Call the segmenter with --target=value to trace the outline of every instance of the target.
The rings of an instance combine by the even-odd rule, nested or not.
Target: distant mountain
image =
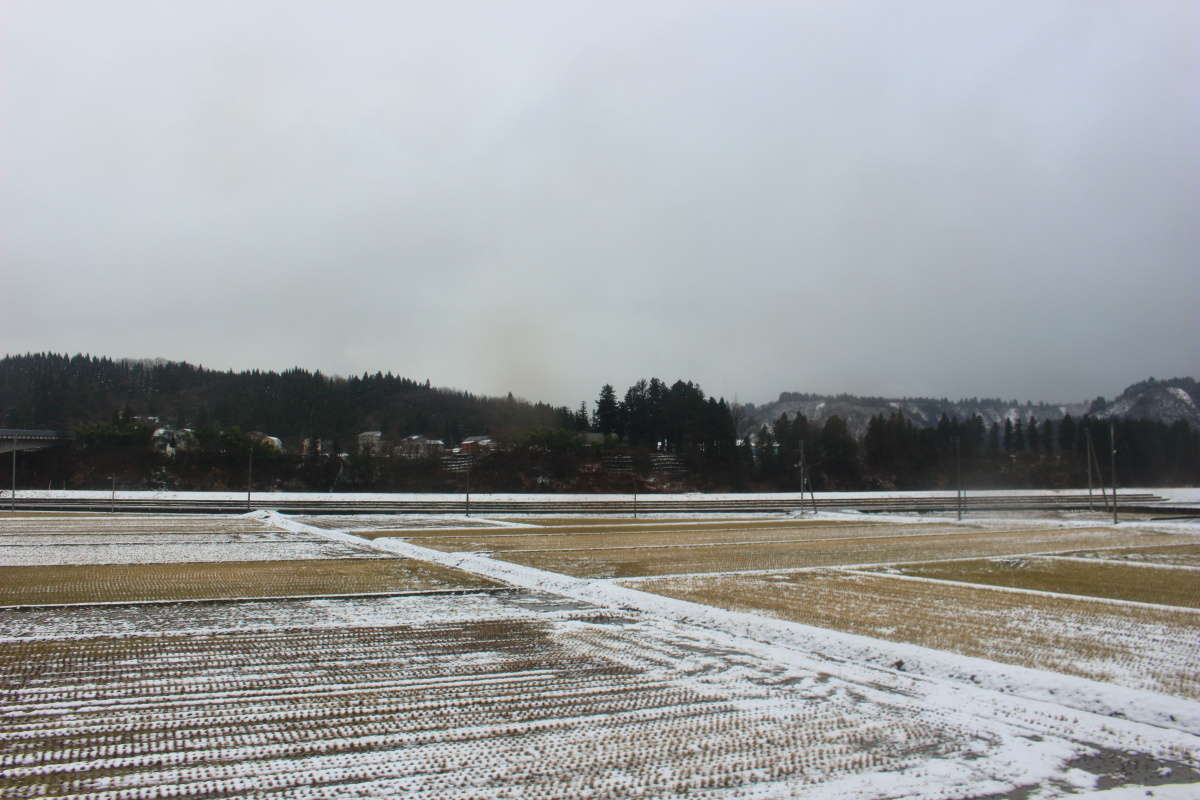
[[[1181,420],[1187,421],[1194,427],[1200,427],[1200,383],[1191,378],[1177,378],[1161,381],[1152,379],[1131,385],[1117,398],[1094,412],[1097,417],[1142,418],[1171,423]]]
[[[1117,398],[1110,402],[1101,397],[1091,401],[1050,404],[988,398],[973,398],[955,401],[949,399],[860,397],[846,394],[825,395],[783,392],[776,401],[761,405],[748,404],[741,407],[739,436],[756,430],[762,425],[770,425],[785,412],[791,417],[801,413],[812,423],[821,424],[834,415],[841,417],[856,437],[863,434],[871,417],[901,412],[917,426],[934,426],[943,415],[965,419],[978,415],[988,424],[1035,417],[1040,421],[1048,419],[1057,421],[1067,414],[1077,418],[1088,413],[1100,418],[1115,417],[1155,420],[1170,423],[1181,419],[1200,429],[1200,385],[1193,378],[1175,378],[1160,382],[1153,378],[1130,386]]]

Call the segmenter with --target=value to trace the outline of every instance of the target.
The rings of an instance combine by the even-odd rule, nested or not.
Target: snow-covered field
[[[350,558],[379,557],[379,552],[342,542],[334,542],[315,534],[285,533],[255,520],[236,517],[153,517],[134,515],[34,517],[0,517],[0,566],[70,565],[295,560],[325,558]]]
[[[413,514],[363,514],[359,515],[330,515],[298,516],[293,519],[321,529],[360,531],[366,530],[423,529],[496,528],[517,527],[527,527],[518,523],[449,514],[441,514],[436,516]]]
[[[380,553],[342,542],[331,542],[323,536],[286,533],[254,519],[239,517],[158,517],[121,515],[117,516],[19,517],[0,517],[0,566],[21,566],[127,564],[175,564],[193,561],[265,561],[330,558],[377,558]]]
[[[87,551],[94,535],[100,547],[154,548],[156,523],[177,549],[217,547],[208,536],[264,534],[252,546],[327,545],[324,563],[337,564],[341,551],[465,571],[512,587],[498,594],[251,601],[213,604],[84,606],[0,611],[0,796],[118,798],[187,797],[594,797],[1025,798],[1094,797],[1115,800],[1147,796],[1172,800],[1200,795],[1200,703],[1115,673],[1111,683],[1012,664],[657,595],[609,580],[573,577],[480,554],[424,548],[445,517],[386,521],[413,530],[414,539],[356,537],[344,529],[379,530],[370,520],[329,530],[261,511],[247,517],[195,518],[231,528],[205,531],[200,521],[166,533],[174,517],[139,518],[140,529],[83,533],[54,517],[12,533],[12,548],[42,549],[56,536],[60,551]],[[1105,636],[1103,614],[1093,632],[1079,637]],[[1155,646],[1172,652],[1167,631]],[[1138,632],[1124,631],[1135,653]]]

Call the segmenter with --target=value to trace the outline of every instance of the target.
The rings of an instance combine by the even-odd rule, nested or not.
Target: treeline
[[[453,442],[474,434],[513,435],[537,427],[575,427],[580,423],[572,409],[515,399],[478,396],[383,372],[343,378],[297,368],[283,371],[217,371],[183,362],[118,360],[82,355],[45,354],[10,356],[0,359],[0,427],[73,429],[82,424],[108,421],[117,417],[153,417],[178,428],[255,430],[279,437],[296,449],[304,438],[328,439],[348,450],[355,435],[365,430],[381,430],[388,439],[418,434]]]
[[[861,441],[855,439],[836,415],[815,430],[802,415],[780,417],[771,427],[763,426],[754,438],[755,465],[753,472],[755,483],[783,488],[799,488],[802,443],[807,446],[805,460],[813,489],[932,489],[953,487],[960,478],[965,486],[979,488],[1066,488],[1087,485],[1089,459],[1094,482],[1111,482],[1111,453],[1115,436],[1117,482],[1126,486],[1194,485],[1200,481],[1200,433],[1183,420],[1169,424],[1145,419],[1103,420],[1087,415],[1077,420],[1068,414],[1061,420],[1016,419],[989,425],[978,415],[965,420],[943,416],[935,427],[919,427],[901,413],[873,416]]]
[[[67,429],[77,434],[72,445],[21,456],[21,486],[95,488],[116,478],[126,488],[222,489],[246,487],[253,452],[255,490],[459,491],[470,484],[478,491],[622,491],[636,485],[645,490],[800,490],[802,469],[815,490],[950,488],[959,474],[968,488],[1058,488],[1086,486],[1089,438],[1097,481],[1110,481],[1109,422],[1089,415],[1055,421],[1029,417],[988,425],[981,416],[943,417],[932,427],[919,426],[901,412],[871,417],[864,436],[856,437],[841,416],[814,425],[801,414],[781,417],[738,440],[738,410],[689,381],[638,380],[622,394],[606,383],[589,410],[586,402],[576,409],[431,387],[429,383],[378,372],[344,379],[306,370],[223,372],[179,362],[125,361],[79,355],[37,354],[0,358],[0,427]],[[1200,485],[1200,433],[1185,421],[1115,420],[1117,481],[1123,486]],[[472,457],[468,471],[433,454],[421,459],[358,452],[356,436],[377,429],[392,443],[414,433],[443,440],[450,449],[470,435],[487,434],[501,445]],[[168,450],[151,436],[157,426],[192,429],[187,444]],[[273,449],[251,431],[283,438],[285,450]],[[324,442],[320,451],[301,449],[305,438]],[[9,481],[9,461],[0,459],[0,480]]]
[[[732,411],[724,399],[706,398],[702,389],[692,382],[677,381],[669,387],[658,378],[638,381],[625,392],[623,399],[618,401],[614,388],[609,384],[603,386],[596,402],[591,427],[592,431],[620,440],[633,447],[647,448],[682,455],[693,461],[700,459],[713,464],[730,465],[734,459],[737,435]]]

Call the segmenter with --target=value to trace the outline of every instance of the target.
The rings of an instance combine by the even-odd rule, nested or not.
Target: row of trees
[[[244,466],[254,441],[242,431],[260,430],[285,438],[289,454],[255,450],[262,488],[451,490],[461,481],[436,462],[378,461],[357,452],[350,460],[301,458],[296,445],[307,436],[333,440],[336,452],[351,451],[355,433],[375,428],[391,439],[418,432],[454,443],[472,433],[488,433],[506,444],[503,450],[477,465],[479,488],[601,490],[627,479],[606,476],[611,455],[627,456],[639,478],[676,489],[799,490],[801,452],[813,489],[938,488],[952,485],[958,469],[968,485],[979,488],[1080,486],[1087,480],[1086,443],[1090,437],[1107,471],[1108,422],[1089,416],[1054,421],[1029,417],[990,424],[977,414],[964,419],[943,416],[935,426],[920,426],[901,413],[873,416],[860,438],[837,415],[819,424],[786,414],[739,441],[735,409],[689,381],[638,380],[620,396],[611,384],[602,387],[591,411],[452,391],[385,373],[340,379],[298,369],[281,372],[218,372],[177,362],[135,362],[43,354],[0,358],[0,427],[68,428],[77,432],[75,445],[25,457],[36,485],[97,486],[110,474],[121,474],[125,485],[175,485],[181,488],[219,488],[243,485]],[[1187,424],[1123,419],[1115,422],[1118,478],[1123,485],[1200,484],[1200,433]],[[195,446],[170,459],[152,452],[147,415],[195,431]],[[678,456],[687,470],[687,478],[652,476],[652,455],[665,452]]]
[[[756,435],[759,457],[755,472],[759,479],[780,485],[797,483],[800,442],[808,442],[808,459],[816,488],[939,488],[952,485],[958,475],[976,487],[1062,487],[1083,485],[1088,476],[1088,439],[1092,444],[1095,477],[1108,476],[1115,434],[1117,478],[1126,485],[1188,485],[1200,482],[1200,433],[1183,420],[1172,423],[1128,419],[1102,420],[1088,415],[1077,421],[1068,414],[1060,421],[1028,419],[988,424],[979,415],[963,420],[943,416],[935,427],[920,427],[900,413],[873,416],[860,443],[856,441],[839,418],[832,417],[818,430],[813,430],[802,415],[789,419],[785,413],[769,430],[765,426]]]

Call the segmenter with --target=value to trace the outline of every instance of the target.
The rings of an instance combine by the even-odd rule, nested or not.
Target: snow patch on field
[[[328,542],[288,542],[263,541],[259,542],[199,543],[181,543],[173,542],[126,544],[95,544],[87,546],[42,545],[27,547],[0,544],[0,566],[32,566],[179,563],[264,561],[382,557],[378,553],[346,545],[333,545]]]
[[[375,530],[422,530],[433,531],[447,529],[476,528],[482,529],[495,528],[517,528],[522,529],[538,527],[524,523],[452,514],[364,514],[360,515],[329,515],[295,516],[297,520],[324,530],[370,531]]]
[[[478,592],[452,597],[426,595],[333,599],[273,599],[252,601],[163,605],[79,606],[47,607],[0,614],[0,643],[46,639],[51,640],[96,637],[137,637],[214,634],[224,632],[267,633],[293,629],[313,630],[378,627],[392,625],[418,625],[551,620],[567,617],[581,606],[557,597],[536,593],[511,598]]]
[[[1200,703],[1144,691],[907,644],[891,642],[663,597],[603,580],[581,579],[469,553],[445,553],[396,539],[378,539],[371,545],[402,556],[443,564],[517,586],[549,592],[612,608],[634,610],[689,625],[696,625],[736,637],[740,646],[794,663],[799,662],[852,680],[896,682],[906,686],[915,680],[933,679],[950,694],[981,692],[977,688],[994,690],[1006,702],[1024,701],[1051,704],[1087,713],[1088,729],[1099,727],[1091,715],[1109,715],[1200,735]],[[271,512],[271,522],[302,532],[306,527]],[[353,539],[349,534],[326,532],[333,537]],[[904,672],[887,667],[902,663]]]
[[[602,580],[584,580],[467,553],[445,553],[391,538],[369,542],[339,530],[325,531],[269,511],[242,518],[268,522],[297,539],[457,567],[519,588],[501,594],[0,611],[0,683],[14,689],[0,695],[6,750],[0,757],[0,793],[86,797],[210,796],[492,798],[519,796],[813,798],[941,800],[1013,792],[1044,800],[1096,788],[1096,776],[1072,765],[1107,748],[1194,765],[1200,748],[1200,704],[1102,684],[665,598]],[[1155,786],[1156,796],[1175,800],[1186,795]],[[1097,800],[1145,796],[1098,794]]]

